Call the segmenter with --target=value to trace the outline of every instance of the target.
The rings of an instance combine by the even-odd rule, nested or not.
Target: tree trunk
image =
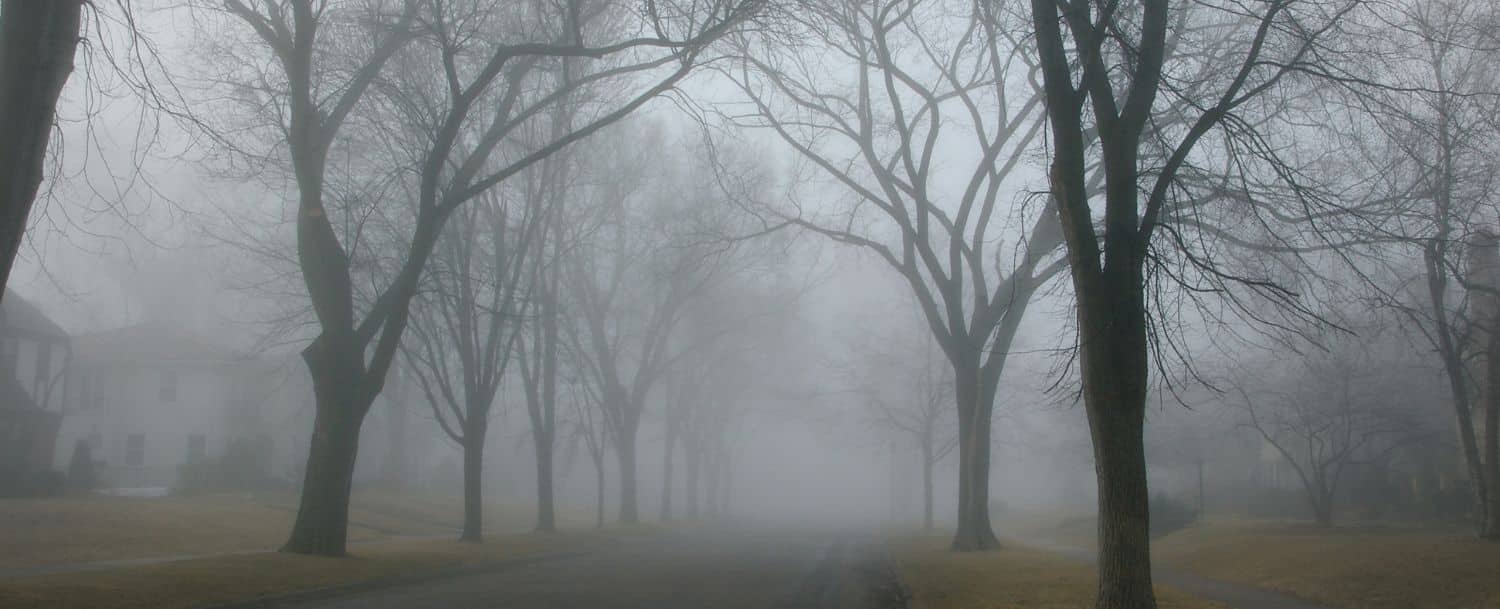
[[[79,38],[83,0],[5,0],[0,7],[0,116],[4,117],[0,138],[6,144],[0,147],[0,295],[6,285],[21,243],[28,218],[43,178],[46,154],[54,123],[58,98],[74,67],[74,57]]]
[[[637,499],[636,442],[634,430],[620,434],[615,444],[620,471],[620,494],[619,521],[623,524],[635,524],[639,522]]]
[[[596,476],[596,528],[601,530],[604,526],[605,512],[605,477],[603,457],[595,458]]]
[[[711,447],[704,450],[704,462],[703,474],[707,476],[704,482],[704,516],[708,519],[716,519],[719,514],[717,501],[719,497],[719,479],[717,462],[718,458],[718,451]]]
[[[700,516],[700,498],[699,481],[701,469],[701,461],[702,457],[701,450],[691,449],[697,443],[690,440],[685,445],[685,449],[690,449],[685,456],[685,515],[690,520],[697,520]]]
[[[554,451],[550,434],[534,434],[534,445],[536,458],[538,505],[537,522],[535,528],[537,532],[549,533],[556,532],[554,488]]]
[[[1144,448],[1145,407],[1149,357],[1143,281],[1136,266],[1130,272],[1108,271],[1084,285],[1075,277],[1080,333],[1082,383],[1095,460],[1098,501],[1099,586],[1096,609],[1156,609],[1151,573],[1149,493]]]
[[[1500,497],[1495,496],[1500,493],[1500,356],[1500,316],[1500,312],[1491,312],[1492,316],[1486,358],[1487,384],[1485,392],[1485,415],[1483,429],[1483,482],[1487,499],[1480,529],[1480,538],[1491,541],[1500,540]]]
[[[1115,396],[1116,400],[1099,399],[1090,403],[1090,419],[1095,452],[1098,499],[1099,586],[1096,607],[1100,609],[1154,609],[1156,605],[1152,588],[1150,556],[1149,493],[1147,484],[1143,437],[1144,409],[1128,404],[1110,404],[1111,401],[1125,402],[1124,396]],[[1095,402],[1109,409],[1095,407]]]
[[[922,445],[922,452],[923,502],[923,526],[924,530],[932,530],[934,526],[933,512],[934,504],[933,474],[934,464],[932,441],[930,437],[924,439]]]
[[[465,432],[463,447],[464,513],[464,522],[460,540],[468,542],[481,542],[483,538],[482,529],[483,514],[482,481],[485,425],[471,425]]]
[[[343,556],[346,552],[348,512],[362,416],[359,409],[338,399],[352,399],[351,391],[347,389],[335,395],[319,395],[314,426],[296,519],[289,539],[281,549],[286,552],[328,556]]]
[[[1206,510],[1204,475],[1205,464],[1203,458],[1196,459],[1197,479],[1197,518],[1200,522],[1204,519]]]
[[[678,423],[670,417],[667,424],[665,443],[662,482],[662,488],[660,510],[660,521],[665,522],[670,522],[673,516],[672,509],[672,495],[673,485],[674,453],[678,432]]]
[[[956,551],[981,551],[995,549],[1001,546],[990,523],[988,486],[989,476],[991,417],[994,395],[982,388],[977,369],[955,369],[955,395],[958,402],[959,422],[959,479],[958,526],[950,548]]]

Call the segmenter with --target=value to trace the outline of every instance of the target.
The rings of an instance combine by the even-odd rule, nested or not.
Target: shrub
[[[270,475],[265,442],[239,438],[230,442],[222,456],[189,461],[179,467],[178,481],[174,489],[177,493],[186,494],[232,490],[257,490],[283,487],[283,483]]]
[[[62,473],[49,470],[34,471],[15,469],[2,469],[0,473],[0,497],[9,498],[37,498],[54,497],[62,495],[65,488],[65,478]]]
[[[94,489],[98,484],[97,466],[92,456],[92,447],[87,441],[79,440],[76,444],[69,463],[66,480],[67,488],[72,491],[86,491]]]

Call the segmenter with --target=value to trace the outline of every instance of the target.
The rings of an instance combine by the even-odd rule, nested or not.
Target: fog
[[[542,548],[537,570],[421,589],[446,605],[514,593],[494,606],[615,606],[635,597],[608,586],[586,599],[547,578],[617,570],[730,573],[746,593],[691,592],[676,578],[639,591],[641,602],[761,607],[751,587],[796,606],[835,606],[839,590],[861,589],[869,607],[946,607],[973,589],[973,602],[1027,604],[1030,581],[1070,582],[1048,602],[1113,609],[1155,608],[1161,582],[1204,602],[1263,609],[1300,599],[1332,607],[1461,606],[1496,589],[1477,574],[1441,597],[1396,601],[1375,558],[1336,575],[1318,570],[1354,542],[1366,556],[1436,564],[1494,565],[1500,532],[1500,332],[1500,215],[1496,198],[1500,16],[1486,0],[1196,2],[613,0],[175,0],[91,3],[0,8],[0,87],[7,88],[6,269],[0,336],[6,458],[0,469],[0,604],[113,607],[89,586],[28,593],[28,578],[108,573],[120,560],[167,566],[151,580],[224,591],[159,606],[205,606],[328,588],[328,600],[286,596],[298,606],[417,606],[387,577],[509,563],[511,548]],[[277,556],[375,557],[380,591],[358,592],[346,566],[291,589],[270,574],[243,594],[177,570],[218,555],[259,557],[265,573],[302,568]],[[981,590],[962,573],[1008,573]]]

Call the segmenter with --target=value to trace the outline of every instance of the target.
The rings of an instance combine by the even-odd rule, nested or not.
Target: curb
[[[416,573],[382,577],[353,583],[266,595],[233,601],[194,605],[191,609],[272,609],[286,605],[326,599],[355,594],[364,593],[473,575],[478,575],[502,571],[512,568],[587,555],[589,551],[573,550],[529,555],[483,563],[442,568]]]

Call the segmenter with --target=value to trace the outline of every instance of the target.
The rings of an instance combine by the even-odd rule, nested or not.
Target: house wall
[[[102,465],[101,476],[106,485],[121,487],[171,486],[176,480],[178,467],[186,461],[193,436],[201,437],[205,455],[221,455],[228,442],[230,431],[225,419],[234,394],[235,377],[228,367],[193,363],[160,363],[152,366],[129,363],[94,363],[77,366],[69,372],[69,393],[71,397],[56,452],[56,461],[65,466],[79,440],[92,444],[94,459]]]

